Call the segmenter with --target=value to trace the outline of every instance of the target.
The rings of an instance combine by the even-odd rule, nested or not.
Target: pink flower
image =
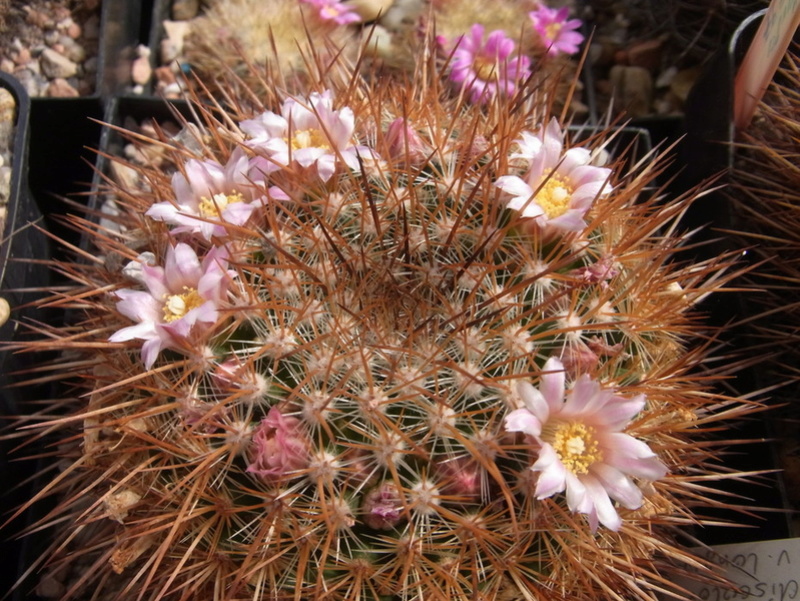
[[[563,149],[563,133],[557,121],[554,117],[543,131],[535,135],[523,131],[522,139],[517,141],[520,151],[511,155],[512,159],[520,158],[530,162],[530,168],[524,179],[513,175],[499,177],[496,182],[497,186],[511,197],[507,202],[508,207],[521,212],[523,217],[533,218],[538,226],[565,231],[581,231],[586,225],[583,218],[597,197],[609,194],[613,188],[607,183],[611,170],[590,165],[591,153],[587,148],[577,148]]]
[[[345,25],[353,23],[360,22],[361,18],[352,5],[343,4],[340,0],[301,0],[301,2],[311,5],[317,9],[319,17],[324,21],[332,21],[339,25]]]
[[[493,31],[483,43],[484,27],[479,24],[473,24],[469,34],[458,38],[455,43],[456,47],[453,53],[450,75],[450,79],[468,92],[472,103],[486,102],[499,94],[510,95],[514,93],[517,83],[530,74],[530,60],[524,56],[510,57],[515,49],[515,42],[501,30]]]
[[[119,312],[138,324],[120,329],[109,338],[109,342],[121,342],[137,339],[143,340],[142,357],[146,368],[151,368],[163,348],[178,348],[188,337],[205,335],[219,319],[219,307],[224,303],[229,285],[237,273],[227,270],[227,250],[223,247],[214,247],[205,257],[201,263],[193,249],[185,243],[179,243],[167,250],[165,266],[142,265],[142,278],[148,291],[122,289],[115,292],[119,300],[116,307]]]
[[[537,9],[529,13],[533,27],[540,37],[543,45],[547,47],[547,54],[553,56],[563,53],[575,55],[584,39],[583,35],[573,30],[579,29],[582,23],[579,19],[568,20],[569,9],[565,7],[558,9],[552,9],[542,5]]]
[[[377,157],[371,149],[353,144],[355,121],[353,111],[348,107],[333,111],[333,102],[330,91],[321,94],[313,93],[306,104],[290,98],[284,102],[281,115],[268,111],[254,118],[240,123],[241,130],[251,138],[245,144],[256,150],[264,153],[266,160],[262,159],[262,164],[287,166],[294,162],[305,168],[313,167],[323,181],[328,181],[334,173],[338,162],[342,161],[352,171],[360,171],[359,157],[372,159]]]
[[[283,415],[274,405],[253,432],[252,444],[249,454],[249,464],[246,471],[252,473],[269,480],[276,480],[308,467],[309,461],[309,447],[308,440],[304,434],[297,418]]]
[[[565,395],[565,370],[558,359],[552,358],[546,362],[538,391],[530,383],[522,382],[517,387],[526,408],[513,411],[505,418],[505,429],[510,432],[522,432],[532,437],[538,446],[538,458],[530,469],[539,473],[535,494],[538,499],[550,497],[565,490],[569,510],[587,515],[592,529],[597,530],[598,522],[612,530],[619,530],[621,519],[611,501],[613,499],[628,509],[637,509],[643,504],[643,494],[630,477],[653,481],[664,477],[668,469],[645,443],[621,432],[644,407],[645,401],[643,394],[631,399],[618,396],[584,374]]]
[[[267,193],[264,178],[263,165],[254,166],[241,149],[236,148],[225,166],[211,160],[201,161],[190,159],[185,163],[183,172],[176,172],[172,178],[172,185],[176,200],[154,203],[145,214],[153,219],[180,226],[173,231],[177,233],[197,233],[209,241],[213,235],[221,236],[226,234],[225,224],[241,226],[247,222],[255,209],[266,203],[269,198],[288,201],[288,196],[276,187],[271,187]]]

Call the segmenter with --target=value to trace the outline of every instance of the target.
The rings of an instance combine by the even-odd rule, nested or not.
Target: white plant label
[[[737,590],[686,579],[678,579],[678,584],[695,593],[701,601],[787,601],[800,600],[800,538],[787,539],[750,543],[719,545],[703,550],[696,550],[697,555],[725,568],[724,575],[738,586]]]

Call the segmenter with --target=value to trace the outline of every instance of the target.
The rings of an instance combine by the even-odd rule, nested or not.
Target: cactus
[[[57,572],[82,566],[65,584],[64,599],[88,593],[118,599],[250,599],[373,600],[653,598],[658,590],[674,590],[668,577],[675,564],[703,565],[675,541],[675,526],[702,521],[702,507],[716,504],[703,481],[728,476],[703,433],[718,421],[757,410],[759,404],[713,394],[707,387],[715,371],[704,364],[714,334],[697,343],[701,325],[692,307],[733,277],[730,257],[681,262],[678,220],[696,193],[663,203],[654,181],[662,165],[652,153],[630,165],[621,158],[605,165],[606,132],[580,144],[570,140],[560,119],[548,112],[551,89],[526,87],[473,104],[452,90],[431,51],[410,82],[373,83],[343,62],[319,70],[312,88],[245,96],[229,106],[197,102],[198,124],[179,137],[154,139],[173,167],[130,164],[147,184],[138,190],[110,184],[117,210],[100,220],[72,218],[93,247],[56,267],[73,282],[43,304],[69,308],[75,320],[62,327],[38,326],[43,338],[24,347],[63,350],[52,376],[76,382],[76,395],[48,403],[34,418],[42,436],[57,436],[61,470],[31,502],[53,496],[58,502],[32,529],[55,526],[54,543],[36,564]]]
[[[745,334],[749,336],[748,345],[752,348],[764,348],[770,360],[759,373],[763,383],[772,382],[781,384],[774,394],[777,409],[771,415],[772,432],[777,438],[780,466],[791,508],[800,508],[800,467],[797,429],[798,413],[794,400],[797,395],[797,340],[799,323],[795,306],[800,275],[800,239],[797,234],[800,221],[798,190],[800,170],[795,159],[800,148],[797,135],[800,110],[797,91],[800,57],[795,49],[790,49],[758,107],[751,125],[743,131],[735,148],[735,162],[727,197],[733,208],[733,229],[740,234],[739,244],[750,247],[749,258],[759,268],[748,275],[747,284],[761,293],[748,296],[750,318],[746,323]],[[793,516],[793,532],[800,532],[800,522]]]

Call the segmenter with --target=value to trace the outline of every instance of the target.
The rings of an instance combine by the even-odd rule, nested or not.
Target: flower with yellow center
[[[540,45],[546,50],[548,55],[553,56],[560,54],[576,54],[585,37],[576,31],[582,24],[579,19],[569,19],[569,10],[566,6],[559,9],[549,8],[542,4],[535,10],[528,13],[534,30],[540,36]]]
[[[332,94],[327,91],[322,93],[311,93],[307,99],[288,98],[284,101],[280,115],[268,110],[252,119],[241,122],[239,126],[247,137],[245,144],[264,159],[265,163],[277,168],[295,163],[301,167],[314,169],[322,181],[328,181],[342,164],[352,171],[360,171],[360,160],[374,159],[378,156],[368,147],[354,145],[355,118],[352,109],[345,107],[334,111]]]
[[[235,148],[224,165],[215,161],[190,159],[183,165],[183,170],[175,173],[171,179],[175,200],[154,203],[145,214],[155,220],[178,226],[172,232],[196,234],[210,241],[214,236],[223,237],[228,234],[228,226],[242,226],[246,224],[256,209],[271,200],[287,200],[288,196],[275,186],[267,187],[266,179],[268,174],[278,168],[273,165],[265,164],[256,158],[249,158],[242,148]]]
[[[195,288],[184,287],[184,293],[178,294],[166,295],[164,305],[164,322],[169,323],[182,318],[190,311],[201,306],[205,302],[198,292]]]
[[[530,469],[539,474],[534,493],[537,499],[544,499],[565,491],[569,510],[587,515],[593,530],[601,523],[612,530],[619,530],[622,521],[611,500],[629,509],[638,509],[643,504],[643,493],[631,478],[653,481],[663,478],[668,469],[646,443],[623,432],[635,415],[644,408],[645,400],[642,395],[629,399],[617,395],[586,375],[580,376],[571,390],[566,391],[564,366],[557,358],[546,361],[538,390],[525,381],[518,384],[518,392],[525,406],[506,415],[505,427],[508,432],[522,432],[533,439],[538,456]]]
[[[515,55],[516,43],[501,30],[492,31],[484,42],[484,26],[480,24],[473,24],[469,33],[457,38],[453,43],[455,47],[452,53],[449,79],[469,93],[470,101],[474,103],[485,102],[498,95],[510,95],[514,93],[518,84],[530,74],[530,61],[526,56]]]
[[[506,206],[519,212],[522,217],[533,219],[535,224],[541,228],[564,231],[582,231],[586,226],[584,217],[596,199],[609,194],[612,190],[608,180],[612,170],[591,165],[592,155],[588,149],[577,147],[564,150],[563,133],[557,121],[553,119],[539,133],[521,132],[521,139],[516,141],[520,151],[509,155],[512,161],[521,159],[528,164],[529,168],[525,176],[507,175],[498,178],[494,184],[506,194]]]
[[[220,217],[228,206],[234,203],[239,203],[244,202],[244,198],[241,193],[236,192],[229,194],[215,194],[210,198],[206,197],[202,197],[198,207],[198,212],[202,217],[211,218]]]
[[[292,132],[291,138],[283,138],[294,151],[311,148],[320,148],[330,150],[331,148],[328,139],[320,129],[307,129]]]
[[[193,248],[186,243],[179,243],[167,249],[164,267],[141,262],[142,282],[148,290],[121,289],[114,292],[118,300],[116,307],[121,314],[135,321],[134,325],[122,328],[109,337],[109,342],[123,342],[135,339],[144,340],[142,358],[147,370],[154,364],[161,350],[166,348],[181,349],[186,347],[185,341],[190,338],[193,346],[210,334],[220,318],[219,308],[226,300],[229,284],[237,276],[236,272],[228,270],[228,251],[223,247],[214,247],[200,260]]]

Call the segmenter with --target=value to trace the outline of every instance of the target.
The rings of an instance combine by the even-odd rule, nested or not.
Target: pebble
[[[94,93],[97,68],[96,48],[100,24],[99,10],[78,22],[77,15],[100,8],[96,0],[82,0],[78,3],[65,0],[51,1],[29,2],[24,8],[26,23],[25,45],[16,37],[5,49],[5,55],[0,54],[0,69],[14,74],[30,96],[73,97],[76,93],[81,96]],[[80,5],[81,13],[72,13],[71,5]]]
[[[159,84],[163,84],[165,86],[176,83],[177,81],[176,75],[173,71],[169,66],[163,66],[155,68],[155,77]]]
[[[78,70],[75,62],[51,48],[45,48],[40,57],[40,64],[42,71],[47,77],[52,79],[59,78],[68,78],[77,74]]]
[[[85,61],[87,57],[87,53],[83,46],[78,43],[69,36],[63,35],[60,39],[60,43],[64,49],[63,54],[75,63],[81,63]]]
[[[16,102],[13,95],[6,88],[0,88],[0,152],[4,152],[11,147],[11,135],[14,123],[16,110]]]
[[[165,31],[166,37],[165,39],[170,41],[173,46],[176,57],[182,53],[185,39],[188,34],[190,27],[190,23],[183,21],[176,21],[164,20],[162,23]],[[162,58],[162,62],[170,62]]]
[[[655,82],[655,87],[661,89],[670,87],[671,84],[675,77],[678,72],[678,68],[675,66],[670,66],[659,74]]]
[[[648,70],[643,67],[616,65],[610,70],[610,80],[616,94],[615,103],[616,110],[624,110],[629,118],[634,118],[649,114],[653,98],[653,79]]]
[[[26,21],[31,24],[42,29],[51,29],[54,27],[55,23],[52,17],[41,11],[36,10],[26,5],[23,9],[26,13]]]
[[[171,16],[173,20],[189,20],[197,16],[199,12],[200,6],[199,0],[174,0],[172,4]]]
[[[171,39],[166,38],[161,40],[159,48],[159,55],[162,62],[166,64],[171,63],[177,59],[180,55],[179,51],[175,44]]]
[[[79,24],[73,22],[68,26],[66,30],[66,34],[71,38],[76,40],[80,37],[82,33],[82,29]]]
[[[135,84],[144,85],[148,83],[152,75],[152,70],[149,59],[145,57],[139,57],[133,61],[131,73],[131,78]]]
[[[6,323],[10,316],[10,308],[9,304],[5,298],[0,297],[0,326]]]
[[[697,67],[680,70],[674,76],[670,84],[670,91],[683,102],[685,102],[695,82],[701,73],[701,68]]]
[[[27,48],[23,47],[19,49],[19,50],[12,54],[12,59],[16,65],[24,65],[28,63],[32,60],[31,51]]]
[[[390,7],[382,13],[380,20],[380,25],[391,31],[400,31],[409,29],[415,27],[421,14],[425,8],[423,0],[394,0]]]
[[[177,82],[173,82],[175,83],[168,84],[161,89],[161,91],[166,98],[175,99],[180,98],[182,94],[182,90],[181,85]]]
[[[61,35],[55,30],[49,30],[44,33],[43,38],[45,44],[51,47],[59,42]]]
[[[627,55],[629,65],[644,68],[654,74],[661,66],[661,63],[665,39],[662,37],[633,44],[628,48]]]
[[[22,68],[14,71],[13,73],[28,95],[32,97],[40,96],[43,90],[41,77],[35,73],[29,68]],[[36,64],[34,61],[30,64]]]
[[[0,190],[5,197],[8,198],[10,191],[10,183],[12,170],[10,166],[4,166],[0,168]],[[0,222],[5,222],[5,207],[0,207],[0,211],[2,211],[2,216],[0,216]]]
[[[144,45],[140,45],[136,48],[137,58],[132,62],[131,74],[131,78],[135,85],[145,85],[150,81],[152,74],[152,68],[150,62],[150,56],[151,52],[150,48]]]
[[[393,3],[393,0],[351,0],[348,3],[349,6],[353,7],[354,11],[360,15],[364,22],[368,22],[373,21],[382,15],[386,14]]]
[[[45,96],[55,98],[66,98],[77,97],[80,95],[77,89],[70,84],[66,79],[60,78],[56,78],[49,83],[45,92]]]

